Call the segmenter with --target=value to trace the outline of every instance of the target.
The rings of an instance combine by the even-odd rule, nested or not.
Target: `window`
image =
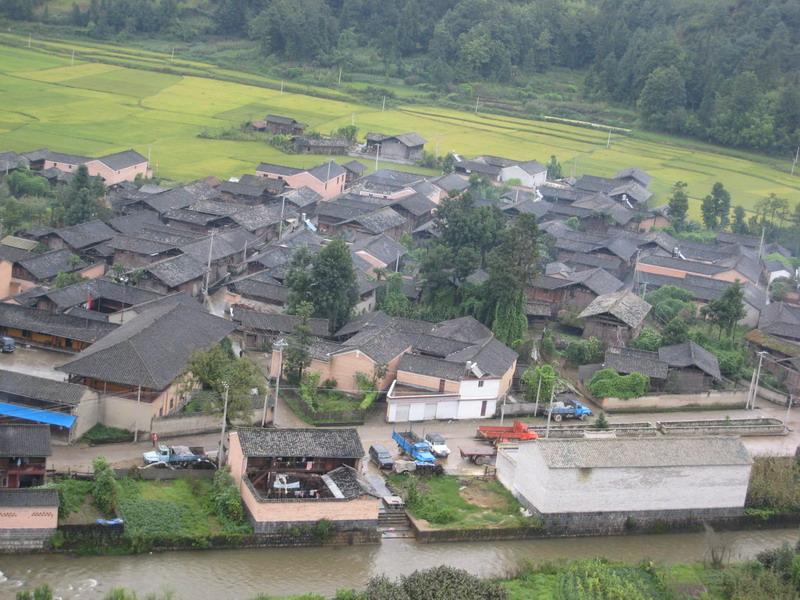
[[[478,380],[478,387],[481,388],[484,386],[484,381],[482,380]]]

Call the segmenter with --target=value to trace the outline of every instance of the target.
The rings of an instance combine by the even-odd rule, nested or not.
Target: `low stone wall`
[[[49,549],[50,540],[57,530],[53,529],[0,529],[0,553],[26,553],[45,550]]]
[[[217,471],[213,469],[176,469],[176,470],[161,468],[150,468],[146,469],[139,469],[137,473],[138,477],[144,480],[152,480],[159,481],[183,479],[212,479]]]
[[[712,391],[695,394],[653,394],[631,399],[607,398],[595,402],[606,412],[621,412],[643,410],[669,410],[678,408],[695,407],[707,409],[742,408],[746,402],[747,390],[737,391]]]
[[[584,432],[614,432],[617,437],[630,437],[653,436],[657,435],[658,431],[655,425],[649,422],[642,422],[640,423],[610,424],[608,428],[604,430],[599,429],[593,425],[585,424],[551,427],[549,433],[549,438],[579,438],[584,437]],[[547,433],[547,426],[537,426],[529,428],[537,433],[540,437],[544,437]]]
[[[773,435],[787,435],[787,430],[782,420],[773,418],[758,418],[754,419],[728,419],[685,421],[665,421],[657,422],[658,429],[665,434],[692,436],[690,435],[729,435],[750,436]]]
[[[211,413],[180,413],[174,415],[152,419],[150,431],[161,437],[174,437],[186,435],[193,435],[220,431],[221,425],[221,414]],[[261,422],[263,408],[254,408],[249,416],[245,416],[243,420],[247,426],[257,422]]]
[[[647,533],[674,533],[702,530],[705,524],[718,531],[729,531],[794,527],[800,524],[800,513],[775,514],[765,518],[760,516],[744,514],[742,509],[731,509],[727,511],[706,512],[700,511],[663,511],[651,513],[567,513],[544,518],[541,527],[484,528],[474,529],[434,529],[408,515],[411,527],[419,543],[469,542],[602,536],[617,535],[633,535]]]

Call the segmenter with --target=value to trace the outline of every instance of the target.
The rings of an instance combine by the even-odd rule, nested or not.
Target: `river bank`
[[[193,552],[189,551],[123,556],[76,557],[64,554],[46,555],[3,556],[0,565],[0,600],[13,600],[17,590],[47,583],[65,600],[100,598],[113,587],[135,588],[140,595],[171,590],[176,592],[176,600],[250,599],[262,592],[279,596],[311,592],[330,595],[342,588],[362,588],[371,576],[379,574],[395,577],[433,566],[446,564],[485,577],[503,577],[513,572],[523,560],[536,564],[601,556],[614,560],[636,563],[646,558],[662,565],[703,561],[708,549],[705,535],[701,533],[637,535],[615,537],[547,539],[485,543],[421,544],[411,540],[386,540],[380,545],[309,548],[258,549]],[[786,543],[794,545],[798,536],[797,528],[721,533],[718,537],[729,547],[731,560],[749,560],[759,552]]]

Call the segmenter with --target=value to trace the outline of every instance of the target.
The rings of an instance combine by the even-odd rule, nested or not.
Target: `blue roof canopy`
[[[0,402],[0,415],[41,423],[59,426],[67,428],[71,428],[76,420],[75,416],[71,415],[42,409],[38,409]]]

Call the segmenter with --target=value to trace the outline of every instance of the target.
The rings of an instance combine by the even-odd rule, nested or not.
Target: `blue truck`
[[[583,420],[588,416],[592,416],[593,411],[577,400],[568,400],[563,402],[554,402],[549,407],[545,409],[545,413],[550,412],[552,421],[559,422],[563,419],[576,419]]]
[[[436,459],[432,452],[430,443],[420,438],[412,431],[403,432],[393,431],[392,436],[393,440],[397,443],[401,452],[414,460],[417,472],[432,472],[436,474],[440,474],[444,472],[443,467],[436,463]]]

